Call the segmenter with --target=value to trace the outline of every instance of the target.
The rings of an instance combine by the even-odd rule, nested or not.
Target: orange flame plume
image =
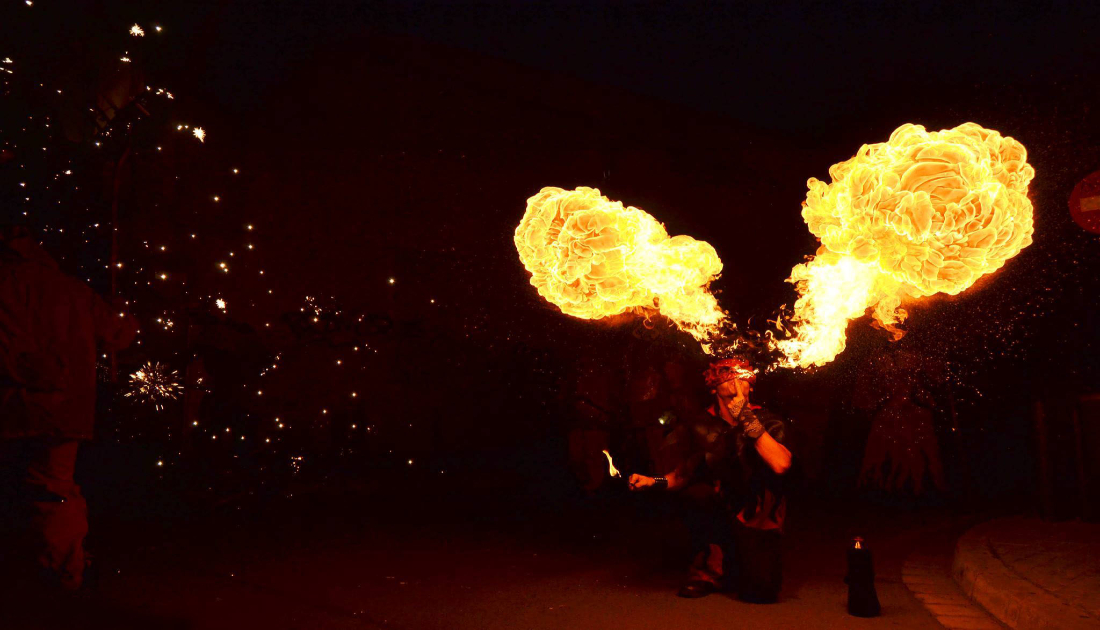
[[[609,467],[609,476],[617,478],[621,477],[620,471],[614,466],[611,455],[608,450],[602,450],[603,453],[606,457],[608,461]]]
[[[782,354],[781,367],[809,367],[827,364],[844,349],[847,324],[873,306],[873,318],[899,339],[904,333],[896,327],[907,317],[902,301],[937,294],[958,294],[1001,266],[1033,241],[1033,208],[1026,195],[1035,170],[1027,163],[1025,147],[1014,139],[970,122],[953,129],[930,133],[921,125],[905,124],[894,131],[887,143],[863,145],[855,156],[830,168],[830,184],[811,178],[802,214],[811,232],[822,241],[815,257],[793,269],[788,281],[796,284],[799,295],[790,322],[791,336],[771,342]]]
[[[585,319],[597,319],[629,312],[658,311],[702,343],[714,335],[726,316],[707,287],[722,271],[722,264],[712,245],[686,236],[669,237],[663,225],[643,210],[606,199],[598,189],[583,187],[570,191],[547,186],[528,200],[526,212],[515,233],[515,243],[522,263],[532,275],[531,282],[543,297],[560,308],[563,313]]]

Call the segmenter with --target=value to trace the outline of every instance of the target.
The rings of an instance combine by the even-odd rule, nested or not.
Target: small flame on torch
[[[607,449],[602,451],[606,457],[608,461],[609,467],[609,473],[611,477],[621,478],[620,471],[614,466],[611,455]]]

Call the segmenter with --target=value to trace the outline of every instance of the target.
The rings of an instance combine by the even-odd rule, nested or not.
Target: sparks
[[[144,37],[145,33],[143,29],[137,24],[135,24],[130,28],[129,32],[132,36],[139,37]]]
[[[215,303],[218,309],[225,310],[226,308],[226,303],[224,299],[220,298],[216,299]]]
[[[206,134],[203,128],[199,127],[195,127],[192,131],[194,137],[198,139],[201,143],[205,141]]]
[[[145,403],[152,404],[157,411],[163,410],[165,402],[178,398],[182,391],[177,372],[158,362],[148,362],[129,377],[129,389],[124,393],[125,397],[133,398]]]

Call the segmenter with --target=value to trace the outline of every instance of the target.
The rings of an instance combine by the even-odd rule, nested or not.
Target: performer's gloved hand
[[[740,420],[743,433],[748,437],[752,439],[758,438],[764,433],[765,429],[763,425],[752,410],[746,405],[743,409],[740,416]]]
[[[730,400],[727,404],[727,408],[732,418],[739,420],[744,409],[748,408],[748,404],[747,398],[738,396]]]
[[[738,420],[745,435],[752,439],[758,438],[764,431],[764,427],[753,411],[749,402],[750,387],[746,382],[738,380],[733,383],[737,395],[728,402],[728,408],[732,417]]]
[[[664,478],[657,478],[636,474],[632,474],[629,478],[628,483],[631,491],[636,491],[656,488],[657,489],[668,489],[668,481]]]

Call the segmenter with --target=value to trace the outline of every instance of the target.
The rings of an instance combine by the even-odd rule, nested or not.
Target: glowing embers
[[[178,373],[159,362],[148,362],[138,370],[130,375],[128,390],[124,393],[125,397],[133,398],[144,403],[151,404],[158,411],[162,410],[166,402],[178,398],[182,391],[182,387],[178,379]]]
[[[789,336],[771,342],[783,355],[782,366],[807,367],[826,364],[844,349],[846,324],[872,307],[875,320],[900,338],[904,333],[896,327],[906,316],[902,301],[937,294],[958,294],[998,268],[1032,242],[1032,206],[1026,195],[1035,170],[1026,162],[1026,150],[1020,142],[970,122],[949,130],[929,132],[919,125],[905,124],[894,131],[888,142],[862,146],[854,157],[830,168],[831,183],[811,179],[802,214],[812,233],[822,241],[815,257],[795,267],[789,281],[796,284],[799,295],[787,324]]]
[[[532,275],[531,282],[543,297],[560,308],[563,313],[585,319],[598,319],[629,312],[657,311],[699,340],[704,342],[713,335],[726,317],[707,287],[722,271],[722,264],[713,247],[687,236],[670,237],[658,221],[642,210],[603,197],[597,189],[581,187],[571,191],[547,186],[529,199],[525,215],[515,233],[515,243],[522,263]]]

